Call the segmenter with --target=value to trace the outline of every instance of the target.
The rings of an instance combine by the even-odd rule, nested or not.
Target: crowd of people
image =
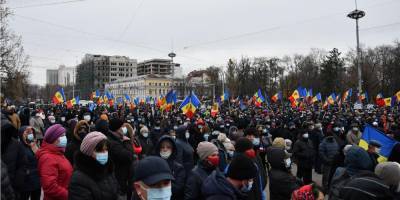
[[[365,125],[369,124],[396,141],[400,141],[400,110],[384,108],[371,108],[364,110],[334,107],[324,110],[312,106],[300,109],[280,104],[267,107],[249,106],[245,109],[225,102],[220,106],[217,114],[212,116],[206,107],[199,108],[192,118],[188,118],[175,106],[167,110],[162,110],[153,105],[146,104],[138,105],[134,108],[121,106],[116,109],[103,106],[91,110],[83,105],[68,109],[61,105],[34,107],[3,105],[1,112],[1,199],[44,200],[88,199],[105,200],[109,199],[128,200],[166,199],[179,200],[268,200],[283,200],[287,199],[302,200],[341,199],[400,199],[400,143],[396,143],[387,161],[378,163],[381,141],[369,140],[367,151],[358,145]],[[322,174],[322,184],[315,183],[312,172]]]

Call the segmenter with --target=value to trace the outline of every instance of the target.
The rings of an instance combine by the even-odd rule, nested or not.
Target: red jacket
[[[73,169],[71,165],[68,160],[64,156],[64,152],[57,147],[51,144],[46,143],[43,141],[41,148],[37,151],[36,156],[38,160],[38,168],[41,182],[44,193],[44,200],[68,200],[68,186],[72,175]]]

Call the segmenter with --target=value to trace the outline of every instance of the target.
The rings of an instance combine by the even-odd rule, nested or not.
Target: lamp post
[[[356,31],[357,49],[357,56],[356,61],[358,73],[358,91],[361,95],[362,89],[362,75],[360,61],[360,56],[359,37],[359,31],[358,20],[363,17],[365,16],[365,12],[357,9],[357,6],[356,9],[348,14],[347,17],[351,18],[356,20]]]

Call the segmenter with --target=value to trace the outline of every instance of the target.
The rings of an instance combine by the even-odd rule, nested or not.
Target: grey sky
[[[36,7],[18,8],[31,5],[65,1],[66,0],[8,0],[9,7],[14,8],[14,15],[10,21],[11,28],[22,37],[26,53],[31,56],[32,68],[31,82],[45,85],[45,69],[56,69],[58,65],[75,66],[86,53],[113,55],[124,55],[141,60],[153,58],[167,58],[167,54],[173,49],[177,54],[175,61],[181,64],[185,73],[198,68],[204,68],[211,65],[225,65],[229,58],[239,58],[243,56],[279,56],[310,52],[310,48],[322,48],[329,49],[336,47],[343,52],[355,47],[355,21],[348,18],[345,15],[355,7],[353,0],[273,0],[116,0],[88,0],[58,5]],[[363,45],[372,46],[391,43],[400,37],[400,0],[358,0],[358,7],[367,13],[360,23],[360,40]]]

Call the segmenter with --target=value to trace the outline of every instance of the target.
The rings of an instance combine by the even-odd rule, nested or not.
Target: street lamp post
[[[357,9],[356,7],[356,9],[348,14],[347,17],[351,18],[356,20],[356,31],[357,49],[357,56],[356,61],[358,73],[358,91],[361,95],[362,89],[362,75],[360,61],[360,56],[359,37],[359,31],[358,20],[363,17],[365,16],[365,12]]]

